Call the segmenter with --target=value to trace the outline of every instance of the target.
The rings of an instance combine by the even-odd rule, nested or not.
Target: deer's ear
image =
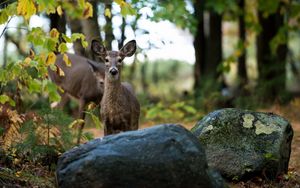
[[[92,40],[91,48],[93,52],[94,53],[99,56],[103,58],[104,57],[106,56],[106,48],[101,44],[100,43],[100,42],[96,40]]]
[[[123,46],[120,51],[123,56],[129,57],[133,55],[135,53],[136,49],[136,41],[134,40],[132,40],[130,41]]]

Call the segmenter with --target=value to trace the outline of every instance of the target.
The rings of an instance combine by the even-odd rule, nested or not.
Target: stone
[[[181,126],[169,124],[167,125],[160,125],[141,130],[124,132],[119,134],[107,136],[101,139],[96,139],[64,153],[59,159],[56,174],[58,187],[65,188],[89,187],[106,188],[122,187],[139,188],[151,188],[155,187],[160,188],[179,188],[187,187],[191,188],[202,187],[208,188],[213,187],[224,187],[225,185],[222,178],[219,173],[208,168],[204,150],[197,138],[190,132]]]
[[[255,112],[246,110],[236,109],[228,108],[230,109],[223,109],[212,112],[199,121],[191,130],[205,148],[208,164],[212,168],[218,170],[222,176],[230,180],[248,179],[254,176],[259,176],[266,177],[270,179],[274,179],[279,175],[287,172],[291,150],[291,143],[293,135],[293,131],[289,122],[280,116],[270,113]]]

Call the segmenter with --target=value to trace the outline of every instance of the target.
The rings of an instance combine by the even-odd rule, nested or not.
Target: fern
[[[35,162],[39,161],[40,162],[51,164],[59,154],[75,146],[73,139],[75,135],[67,125],[71,123],[72,119],[66,115],[61,111],[56,109],[51,109],[46,107],[41,109],[37,114],[38,114],[34,119],[26,122],[21,126],[20,131],[24,138],[22,142],[17,143],[15,147],[20,155],[27,158],[29,160]]]

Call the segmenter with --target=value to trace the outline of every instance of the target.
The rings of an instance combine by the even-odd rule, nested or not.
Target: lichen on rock
[[[253,126],[253,122],[255,118],[254,117],[252,114],[246,114],[242,116],[243,120],[243,127],[248,128],[252,128]]]
[[[262,123],[261,121],[257,121],[256,123],[255,121],[255,125],[256,129],[255,132],[257,135],[264,134],[270,134],[276,131],[278,131],[276,132],[280,131],[280,127],[279,127],[274,124],[267,125]]]
[[[203,130],[203,134],[204,133],[208,131],[213,130],[214,126],[213,128],[213,125],[209,125],[209,126],[204,128]]]

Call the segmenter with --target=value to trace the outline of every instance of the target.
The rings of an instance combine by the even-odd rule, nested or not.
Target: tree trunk
[[[143,91],[145,94],[148,94],[148,84],[146,75],[147,71],[148,64],[148,60],[144,61],[141,65],[141,83]]]
[[[207,43],[206,41],[207,47],[207,60],[204,65],[203,73],[202,74],[213,79],[217,80],[217,79],[219,75],[217,72],[217,68],[222,61],[222,15],[217,14],[216,12],[210,11],[209,16],[209,37]]]
[[[126,21],[124,17],[122,17],[121,33],[121,37],[118,43],[118,48],[121,49],[121,47],[122,47],[125,40],[125,33]],[[133,28],[133,31],[135,31],[135,28]]]
[[[194,8],[195,10],[194,14],[195,18],[198,21],[197,26],[196,33],[193,45],[194,45],[195,55],[194,75],[194,85],[195,95],[197,96],[198,91],[200,91],[201,82],[201,78],[203,70],[203,66],[205,63],[205,49],[205,44],[204,25],[204,0],[196,0],[194,4]]]
[[[285,68],[286,64],[287,46],[286,44],[279,45],[275,53],[272,53],[270,46],[270,42],[276,35],[281,27],[284,23],[284,15],[280,14],[280,8],[278,8],[277,12],[266,17],[263,14],[263,12],[258,12],[259,21],[262,27],[262,30],[257,37],[257,59],[259,75],[258,86],[257,86],[263,99],[266,99],[270,102],[274,101],[278,97],[285,92],[285,83],[286,75]]]
[[[108,49],[111,49],[112,45],[112,42],[114,39],[112,24],[112,17],[105,16],[106,23],[105,26],[104,31],[105,29],[105,44]],[[105,5],[105,9],[110,9],[111,11],[112,7],[112,4],[110,3],[106,3]]]
[[[56,13],[55,14],[51,14],[49,15],[50,23],[50,29],[56,28],[57,29],[59,33],[66,33],[66,20],[64,15],[60,16]]]
[[[248,82],[247,74],[246,61],[246,50],[244,45],[245,45],[246,36],[245,21],[245,16],[244,18],[245,10],[245,0],[239,0],[239,6],[242,13],[241,14],[239,17],[239,41],[242,46],[243,51],[242,52],[241,56],[238,59],[238,69],[239,85],[239,89],[243,89],[243,88]]]
[[[100,35],[100,30],[98,22],[98,11],[97,7],[98,5],[98,1],[96,0],[90,0],[89,2],[92,4],[93,8],[93,16],[87,19],[85,19],[81,20],[82,31],[83,33],[86,37],[87,42],[90,44],[93,39],[96,39],[100,41],[100,42],[102,41]],[[95,55],[92,53],[90,45],[85,49],[86,54],[85,52],[86,57],[91,58],[89,59],[97,60]]]
[[[66,20],[64,15],[60,16],[56,13],[52,14],[49,15],[50,23],[50,29],[56,28],[60,34],[63,33],[65,34],[66,32]],[[62,36],[61,34],[59,37],[60,42],[62,42],[63,41]],[[58,48],[58,44],[56,47],[55,53],[59,53]]]

